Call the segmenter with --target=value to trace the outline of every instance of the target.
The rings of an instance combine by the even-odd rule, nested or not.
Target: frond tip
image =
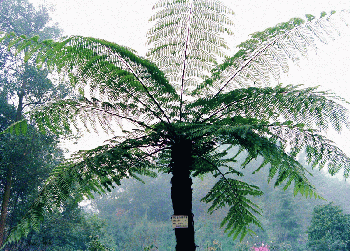
[[[18,135],[25,134],[27,133],[28,125],[28,124],[27,120],[23,119],[23,120],[18,121],[10,125],[1,132],[0,131],[0,135],[3,134],[9,133],[10,134],[14,134]]]
[[[221,228],[226,224],[225,232],[229,232],[229,236],[234,235],[232,239],[236,239],[241,234],[240,240],[243,240],[247,233],[255,233],[247,227],[250,224],[254,224],[262,229],[262,226],[254,214],[258,214],[261,215],[261,209],[246,196],[261,196],[263,193],[257,186],[251,185],[241,181],[229,178],[222,177],[201,201],[208,203],[212,203],[211,207],[207,211],[212,214],[214,210],[229,206],[230,208],[228,213],[221,223]]]

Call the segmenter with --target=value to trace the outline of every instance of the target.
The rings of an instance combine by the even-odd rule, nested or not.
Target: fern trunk
[[[176,243],[176,250],[180,251],[186,250],[191,251],[196,249],[195,241],[194,236],[194,229],[192,209],[192,180],[190,175],[192,162],[192,157],[191,153],[192,149],[192,144],[190,140],[182,139],[175,143],[172,147],[172,151],[171,155],[172,159],[171,167],[173,176],[171,180],[172,187],[171,190],[171,196],[173,205],[174,215],[183,215],[188,216],[188,228],[175,228]]]

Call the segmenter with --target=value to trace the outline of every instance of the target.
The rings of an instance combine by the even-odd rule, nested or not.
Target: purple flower
[[[255,251],[270,251],[269,248],[269,246],[265,245],[265,247],[263,243],[262,242],[262,246],[258,247],[252,247],[252,250]]]

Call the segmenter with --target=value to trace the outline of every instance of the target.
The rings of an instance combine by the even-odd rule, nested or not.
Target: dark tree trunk
[[[10,196],[12,183],[12,167],[10,163],[7,175],[5,187],[3,198],[1,205],[0,226],[0,246],[1,248],[4,240],[5,232],[6,221],[8,210],[8,205],[10,200]],[[25,89],[25,84],[23,84],[22,87],[22,91],[18,92],[19,101],[16,114],[16,122],[20,120],[22,117],[23,103],[23,99],[25,94],[24,87]]]
[[[192,149],[192,144],[190,140],[182,139],[175,143],[172,147],[172,151],[171,155],[172,161],[171,165],[173,177],[172,176],[171,182],[172,186],[171,191],[171,196],[173,205],[174,215],[183,215],[188,216],[188,228],[175,228],[176,243],[176,251],[191,251],[196,249],[195,241],[194,236],[194,229],[192,209],[192,180],[190,176],[191,167],[192,163],[192,157],[191,153]]]
[[[22,118],[23,104],[23,100],[25,93],[23,90],[21,91],[19,91],[18,94],[19,101],[16,113],[16,122],[21,120]]]
[[[3,199],[1,207],[0,226],[0,247],[2,246],[4,238],[5,233],[6,219],[10,197],[11,186],[12,180],[12,167],[10,166],[8,170],[5,187],[4,196],[3,194]]]

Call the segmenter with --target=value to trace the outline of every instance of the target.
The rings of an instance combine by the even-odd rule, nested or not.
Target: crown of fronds
[[[41,131],[49,130],[62,134],[76,124],[77,116],[86,127],[93,126],[98,122],[108,130],[111,117],[117,118],[119,124],[124,130],[131,123],[137,128],[131,132],[124,131],[125,136],[113,138],[105,145],[92,150],[83,152],[67,163],[58,167],[42,190],[38,199],[21,222],[10,235],[8,241],[18,240],[21,236],[26,235],[31,227],[37,228],[45,210],[51,205],[60,206],[67,196],[80,194],[77,199],[88,196],[94,191],[100,192],[110,189],[114,183],[119,184],[120,179],[138,174],[154,175],[150,168],[169,172],[171,159],[170,148],[180,136],[193,142],[193,158],[192,177],[209,173],[221,178],[202,201],[212,203],[209,212],[227,205],[230,211],[221,224],[236,238],[241,234],[241,240],[249,231],[249,224],[261,225],[255,215],[260,213],[260,209],[248,197],[262,195],[258,187],[239,181],[240,169],[261,155],[264,160],[253,173],[270,164],[268,181],[274,180],[275,186],[282,185],[286,189],[294,183],[294,192],[307,196],[319,197],[313,186],[308,182],[306,169],[295,159],[299,152],[306,150],[307,160],[314,167],[322,168],[326,166],[332,174],[344,169],[344,177],[349,177],[350,159],[331,141],[321,134],[330,125],[339,133],[344,126],[349,126],[347,110],[340,104],[346,102],[330,92],[321,92],[313,88],[302,88],[298,86],[286,86],[264,87],[280,77],[281,72],[288,72],[288,60],[296,61],[302,56],[306,56],[309,49],[317,47],[317,41],[326,42],[339,34],[347,16],[343,12],[336,15],[322,13],[321,18],[316,19],[309,15],[308,20],[294,19],[263,31],[252,34],[251,39],[239,45],[240,50],[222,64],[216,65],[217,58],[223,55],[226,44],[219,34],[232,33],[228,27],[232,24],[229,17],[233,12],[216,1],[190,0],[161,0],[153,7],[159,11],[150,19],[156,23],[147,35],[151,47],[149,57],[154,63],[141,57],[125,47],[99,39],[74,36],[58,41],[39,41],[38,37],[28,38],[7,34],[3,39],[12,38],[10,46],[16,46],[19,52],[25,51],[25,59],[67,75],[80,92],[80,98],[56,101],[32,111],[32,117]],[[7,132],[20,132],[24,122],[19,122],[8,128]],[[232,165],[240,154],[245,154],[245,160],[241,167]],[[233,157],[227,157],[228,149],[237,147],[238,151]],[[218,149],[221,144],[230,146],[226,150]],[[192,95],[191,99],[186,99],[184,95]],[[205,77],[211,71],[211,78]],[[83,91],[90,89],[88,95]],[[336,19],[343,18],[340,23]]]

